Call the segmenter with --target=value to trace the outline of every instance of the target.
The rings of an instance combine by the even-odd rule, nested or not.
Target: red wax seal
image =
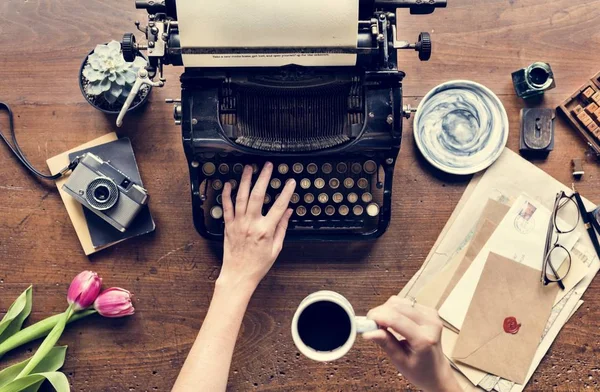
[[[518,333],[519,330],[521,326],[521,324],[517,322],[516,318],[511,316],[512,317],[506,317],[504,320],[503,324],[503,328],[506,333],[514,334]]]

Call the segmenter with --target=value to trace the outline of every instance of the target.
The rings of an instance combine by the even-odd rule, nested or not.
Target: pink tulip
[[[94,307],[101,316],[115,318],[133,315],[135,310],[132,304],[130,291],[120,288],[114,287],[103,291],[97,298],[94,303]]]
[[[67,299],[69,304],[74,304],[73,308],[76,312],[87,308],[93,304],[101,290],[102,280],[95,272],[89,271],[83,271],[74,278],[68,290]]]

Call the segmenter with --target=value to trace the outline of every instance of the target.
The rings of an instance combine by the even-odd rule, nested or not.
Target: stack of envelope
[[[474,177],[470,183],[423,265],[401,292],[401,296],[415,298],[417,302],[437,309],[445,325],[442,338],[443,351],[449,359],[464,390],[481,390],[505,392],[521,392],[561,329],[583,302],[581,297],[600,268],[600,263],[582,221],[573,232],[560,236],[560,242],[572,255],[571,269],[564,280],[565,290],[561,290],[557,284],[541,285],[541,271],[546,233],[556,193],[563,189],[569,195],[570,189],[506,148],[499,160],[485,172]],[[587,208],[592,211],[594,204],[584,199]],[[559,268],[567,268],[567,262]]]

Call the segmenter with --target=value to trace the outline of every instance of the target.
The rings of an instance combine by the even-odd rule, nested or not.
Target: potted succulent
[[[104,45],[99,45],[86,57],[81,66],[79,76],[79,83],[83,95],[90,104],[97,109],[110,114],[118,114],[122,107],[135,81],[138,70],[147,65],[147,60],[141,56],[136,56],[133,62],[126,62],[123,56],[120,43],[114,40]],[[144,84],[140,89],[129,110],[134,110],[144,105],[147,101],[152,87]]]

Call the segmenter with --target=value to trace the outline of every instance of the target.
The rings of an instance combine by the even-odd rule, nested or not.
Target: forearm
[[[248,303],[253,292],[252,287],[235,287],[221,281],[217,281],[213,297],[203,324],[173,388],[174,392],[201,391],[225,391],[231,362],[236,340]]]

